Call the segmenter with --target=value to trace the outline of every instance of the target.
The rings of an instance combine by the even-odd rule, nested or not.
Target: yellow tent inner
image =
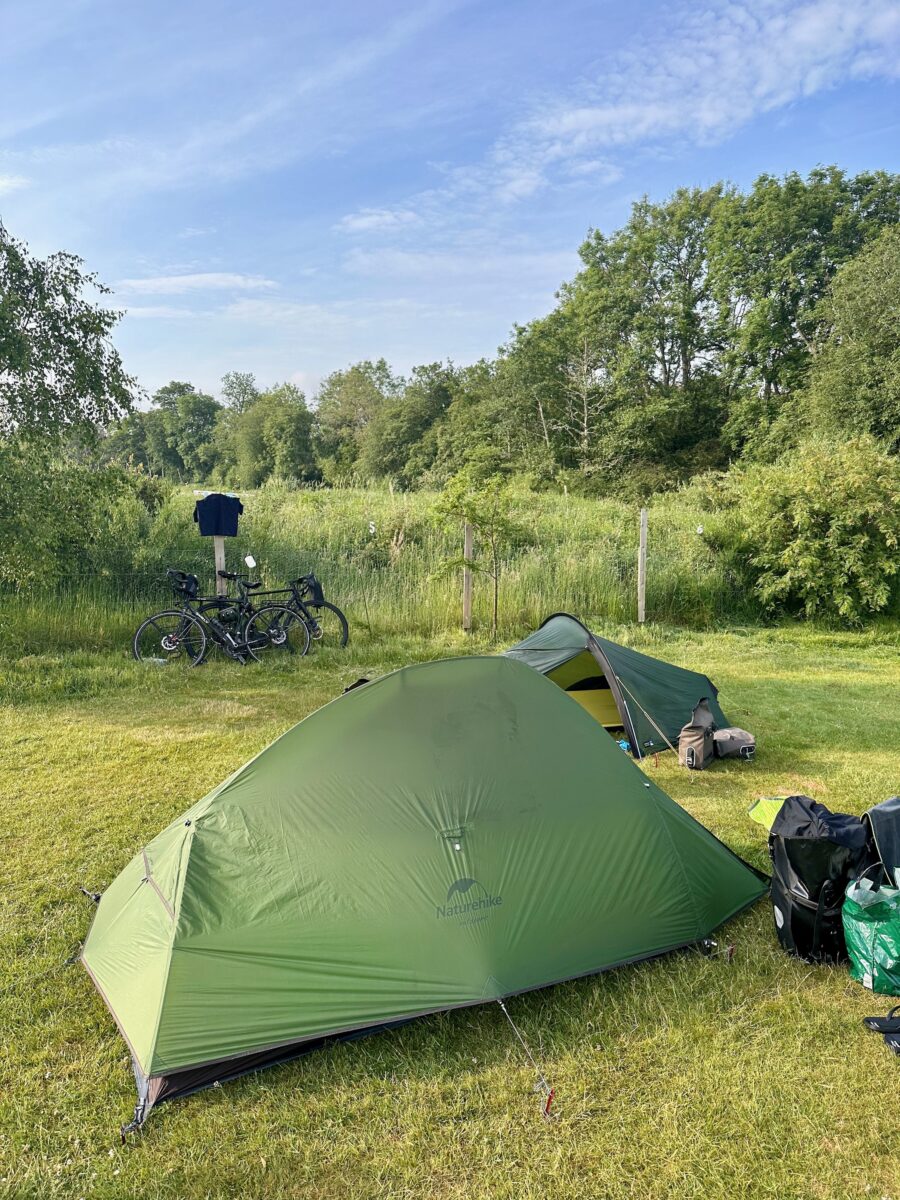
[[[587,649],[549,673],[548,677],[586,710],[599,723],[608,729],[622,729],[623,723],[604,672],[594,657]]]

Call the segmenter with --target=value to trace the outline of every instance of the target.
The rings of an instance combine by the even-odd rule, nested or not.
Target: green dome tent
[[[765,877],[747,865],[654,785],[595,723],[538,673],[504,657],[473,657],[412,666],[350,691],[296,725],[172,823],[135,856],[101,898],[81,957],[131,1049],[139,1092],[138,1125],[157,1102],[299,1054],[329,1037],[350,1036],[420,1015],[491,1000],[652,956],[695,942],[764,893]]]
[[[693,709],[705,697],[719,729],[730,725],[717,701],[718,690],[706,675],[680,668],[593,634],[580,620],[568,614],[560,613],[549,616],[537,630],[504,653],[549,677],[608,730],[623,729],[633,755],[638,758],[676,746],[680,730],[689,722]]]

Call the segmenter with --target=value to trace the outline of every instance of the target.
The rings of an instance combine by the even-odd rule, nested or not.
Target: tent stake
[[[545,1119],[550,1120],[554,1118],[550,1111],[555,1095],[555,1088],[551,1087],[532,1054],[522,1034],[513,1021],[502,999],[498,998],[498,1003],[538,1077],[538,1083],[535,1089],[542,1091],[546,1099],[542,1105],[542,1114]]]

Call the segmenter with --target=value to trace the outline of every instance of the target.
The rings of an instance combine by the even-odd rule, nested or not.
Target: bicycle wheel
[[[341,610],[329,602],[325,602],[318,606],[307,604],[306,608],[314,623],[309,625],[311,640],[322,646],[338,646],[343,648],[347,645],[349,633],[348,621]]]
[[[302,656],[307,653],[310,643],[310,633],[303,619],[292,609],[278,605],[271,605],[261,609],[250,617],[244,628],[244,641],[249,655],[259,661],[273,653]]]
[[[195,616],[181,611],[164,610],[146,619],[139,627],[134,636],[132,645],[133,655],[137,661],[161,665],[181,659],[193,667],[201,662],[206,652],[207,644],[206,634],[202,624]]]

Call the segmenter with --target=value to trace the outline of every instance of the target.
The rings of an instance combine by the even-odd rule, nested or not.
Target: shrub
[[[801,612],[804,616],[834,618],[853,623],[886,608],[897,595],[900,535],[900,462],[884,453],[872,438],[865,436],[838,443],[822,440],[808,442],[771,464],[735,469],[720,480],[722,510],[712,521],[706,539],[730,556],[752,584],[768,612]]]

